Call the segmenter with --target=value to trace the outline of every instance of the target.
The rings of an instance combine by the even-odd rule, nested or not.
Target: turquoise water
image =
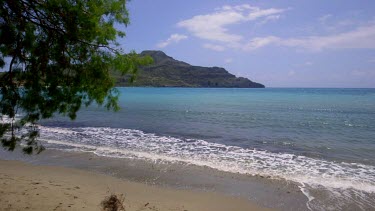
[[[115,113],[92,107],[80,113],[73,125],[91,127],[103,127],[136,129],[157,134],[177,137],[201,139],[212,142],[250,148],[264,149],[274,152],[285,152],[332,160],[375,164],[375,89],[279,89],[275,88],[259,89],[200,89],[178,88],[118,88],[121,92],[120,103],[121,111]]]
[[[136,121],[132,120],[129,125],[135,128],[152,132],[194,138],[202,138],[208,141],[253,148],[265,149],[278,152],[291,152],[296,154],[367,163],[375,161],[375,90],[371,89],[128,89],[123,90],[121,104],[124,108],[124,113],[128,112],[131,119],[137,119]]]
[[[279,88],[251,89],[157,88],[119,88],[121,95],[119,102],[122,109],[118,112],[108,112],[101,108],[94,106],[82,110],[75,121],[71,122],[64,118],[57,118],[44,122],[42,128],[42,138],[49,147],[72,150],[87,151],[103,156],[134,158],[165,162],[178,162],[211,167],[219,170],[245,174],[258,174],[277,179],[284,179],[299,183],[301,190],[310,200],[308,205],[312,210],[328,209],[321,204],[356,203],[356,208],[366,210],[375,208],[375,89],[295,89]],[[318,199],[322,194],[322,190],[325,194],[325,199]],[[323,200],[331,200],[329,203]]]

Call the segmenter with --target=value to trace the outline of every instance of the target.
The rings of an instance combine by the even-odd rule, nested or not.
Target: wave
[[[75,128],[45,127],[41,126],[41,138],[50,145],[70,147],[72,149],[84,151],[89,151],[102,156],[134,158],[165,162],[182,162],[202,166],[206,166],[223,171],[243,174],[260,175],[277,179],[284,179],[312,186],[320,186],[337,189],[353,189],[370,193],[375,193],[375,167],[373,166],[356,163],[335,162],[317,159],[285,153],[274,153],[262,150],[244,148],[209,142],[197,139],[187,139],[164,136],[159,136],[152,133],[145,133],[139,130],[116,128],[99,128],[93,127]]]
[[[0,123],[3,124],[7,124],[16,122],[20,120],[22,116],[23,115],[17,114],[16,114],[14,118],[11,118],[7,115],[0,115]]]

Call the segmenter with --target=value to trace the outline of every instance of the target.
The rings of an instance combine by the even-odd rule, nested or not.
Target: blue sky
[[[193,65],[208,66],[219,66],[238,76],[247,77],[254,81],[262,83],[269,87],[375,87],[375,1],[371,0],[366,1],[354,0],[350,1],[340,0],[320,1],[316,0],[256,1],[191,0],[187,1],[173,0],[134,0],[127,4],[130,14],[131,24],[125,29],[127,36],[119,42],[126,51],[133,50],[140,52],[144,50],[161,50],[178,60],[184,61]]]

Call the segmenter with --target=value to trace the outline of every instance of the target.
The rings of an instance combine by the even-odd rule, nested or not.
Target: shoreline
[[[151,185],[129,181],[103,174],[82,170],[57,166],[35,165],[30,164],[19,161],[0,160],[0,168],[2,169],[0,173],[0,203],[5,210],[100,210],[100,204],[103,199],[113,193],[126,196],[124,202],[126,211],[137,210],[173,210],[177,211],[204,210],[211,211],[218,210],[271,210],[259,206],[247,200],[237,197],[229,196],[213,192],[206,192],[190,190],[182,190]]]
[[[289,181],[271,179],[260,176],[245,175],[219,171],[212,168],[178,163],[168,163],[152,162],[144,160],[120,158],[115,158],[99,156],[89,152],[74,152],[49,149],[40,154],[31,156],[22,154],[20,151],[11,152],[0,150],[0,160],[11,160],[22,161],[27,165],[60,167],[72,169],[77,169],[96,174],[104,175],[126,181],[138,183],[155,187],[170,189],[178,191],[191,191],[201,193],[216,194],[221,196],[232,197],[242,200],[253,205],[265,208],[270,208],[276,210],[309,210],[306,206],[307,198],[300,190],[299,186]]]
[[[40,170],[34,170],[32,174],[44,172],[48,175],[54,174],[55,169],[63,168],[72,171],[80,171],[86,174],[97,175],[127,183],[136,184],[146,187],[142,190],[146,195],[141,195],[136,203],[141,204],[139,199],[152,199],[155,204],[162,200],[164,208],[155,206],[154,210],[165,210],[184,211],[189,209],[178,207],[175,202],[185,206],[186,202],[195,210],[255,210],[265,209],[280,210],[324,210],[333,208],[342,207],[346,210],[369,210],[366,208],[357,206],[362,201],[357,201],[344,194],[352,194],[351,190],[336,190],[335,194],[343,198],[330,198],[333,196],[329,189],[311,189],[308,185],[293,182],[288,180],[271,178],[260,175],[252,175],[237,173],[225,172],[208,167],[180,162],[168,162],[160,160],[148,160],[132,158],[102,156],[91,152],[49,149],[38,155],[25,155],[19,149],[13,152],[4,151],[0,149],[0,161],[6,162],[22,162],[23,166],[33,167]],[[113,189],[98,183],[108,179],[92,179],[94,182],[87,186],[91,192],[96,192],[95,206],[91,205],[94,210],[99,210],[98,203],[123,183],[111,182]],[[0,192],[0,199],[4,195],[8,197],[9,192],[14,195],[10,199],[18,199],[12,203],[17,204],[19,196],[24,197],[24,193],[18,190],[23,189],[31,190],[38,188],[32,185],[33,181],[28,184],[23,184],[19,187],[14,189],[7,189],[7,192]],[[11,177],[7,176],[3,178],[2,173],[12,168],[12,165],[2,166],[0,162],[0,168],[5,171],[0,171],[0,190],[5,189],[1,185],[6,178],[18,178],[14,184],[31,175],[27,171],[20,175],[19,173]],[[64,181],[71,181],[67,190],[74,190],[72,185],[87,181],[83,178],[72,180],[71,175],[78,175],[74,173],[67,173],[63,171],[62,175],[66,175]],[[183,199],[190,196],[184,196],[177,200],[172,197],[176,194],[192,193],[191,197],[197,196],[196,200],[192,198],[187,201]],[[153,195],[147,195],[154,187],[160,200],[154,200]],[[352,192],[356,194],[361,194],[361,197],[372,199],[374,195],[366,195],[362,192]],[[49,196],[60,192],[53,188],[49,193],[43,192]],[[251,207],[244,209],[231,199],[239,200],[242,205]],[[200,201],[205,194],[210,195],[209,200]],[[173,191],[173,194],[165,195],[164,191]],[[374,205],[369,201],[367,207],[371,209]],[[214,208],[218,200],[220,207]],[[39,208],[33,210],[52,210]],[[122,192],[117,190],[117,194],[125,194]],[[225,201],[225,205],[220,205],[221,201]],[[345,203],[338,200],[347,199]],[[67,193],[61,197],[66,199]],[[64,202],[68,206],[69,200]],[[127,191],[125,197],[129,196]],[[127,211],[134,209],[130,207]],[[8,210],[18,210],[16,209],[4,209]],[[0,201],[0,205],[5,203]],[[39,173],[38,176],[44,176]],[[92,199],[84,199],[87,201]]]

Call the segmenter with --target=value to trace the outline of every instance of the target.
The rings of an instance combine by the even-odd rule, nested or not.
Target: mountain
[[[184,62],[176,60],[161,51],[144,51],[139,55],[144,56],[148,55],[152,57],[154,61],[152,65],[140,67],[137,77],[132,86],[168,87],[207,87],[248,88],[264,88],[265,86],[259,83],[253,82],[249,79],[233,75],[223,68],[217,67],[206,67],[194,66]],[[129,86],[128,77],[116,74],[115,77],[117,80],[117,86]]]

